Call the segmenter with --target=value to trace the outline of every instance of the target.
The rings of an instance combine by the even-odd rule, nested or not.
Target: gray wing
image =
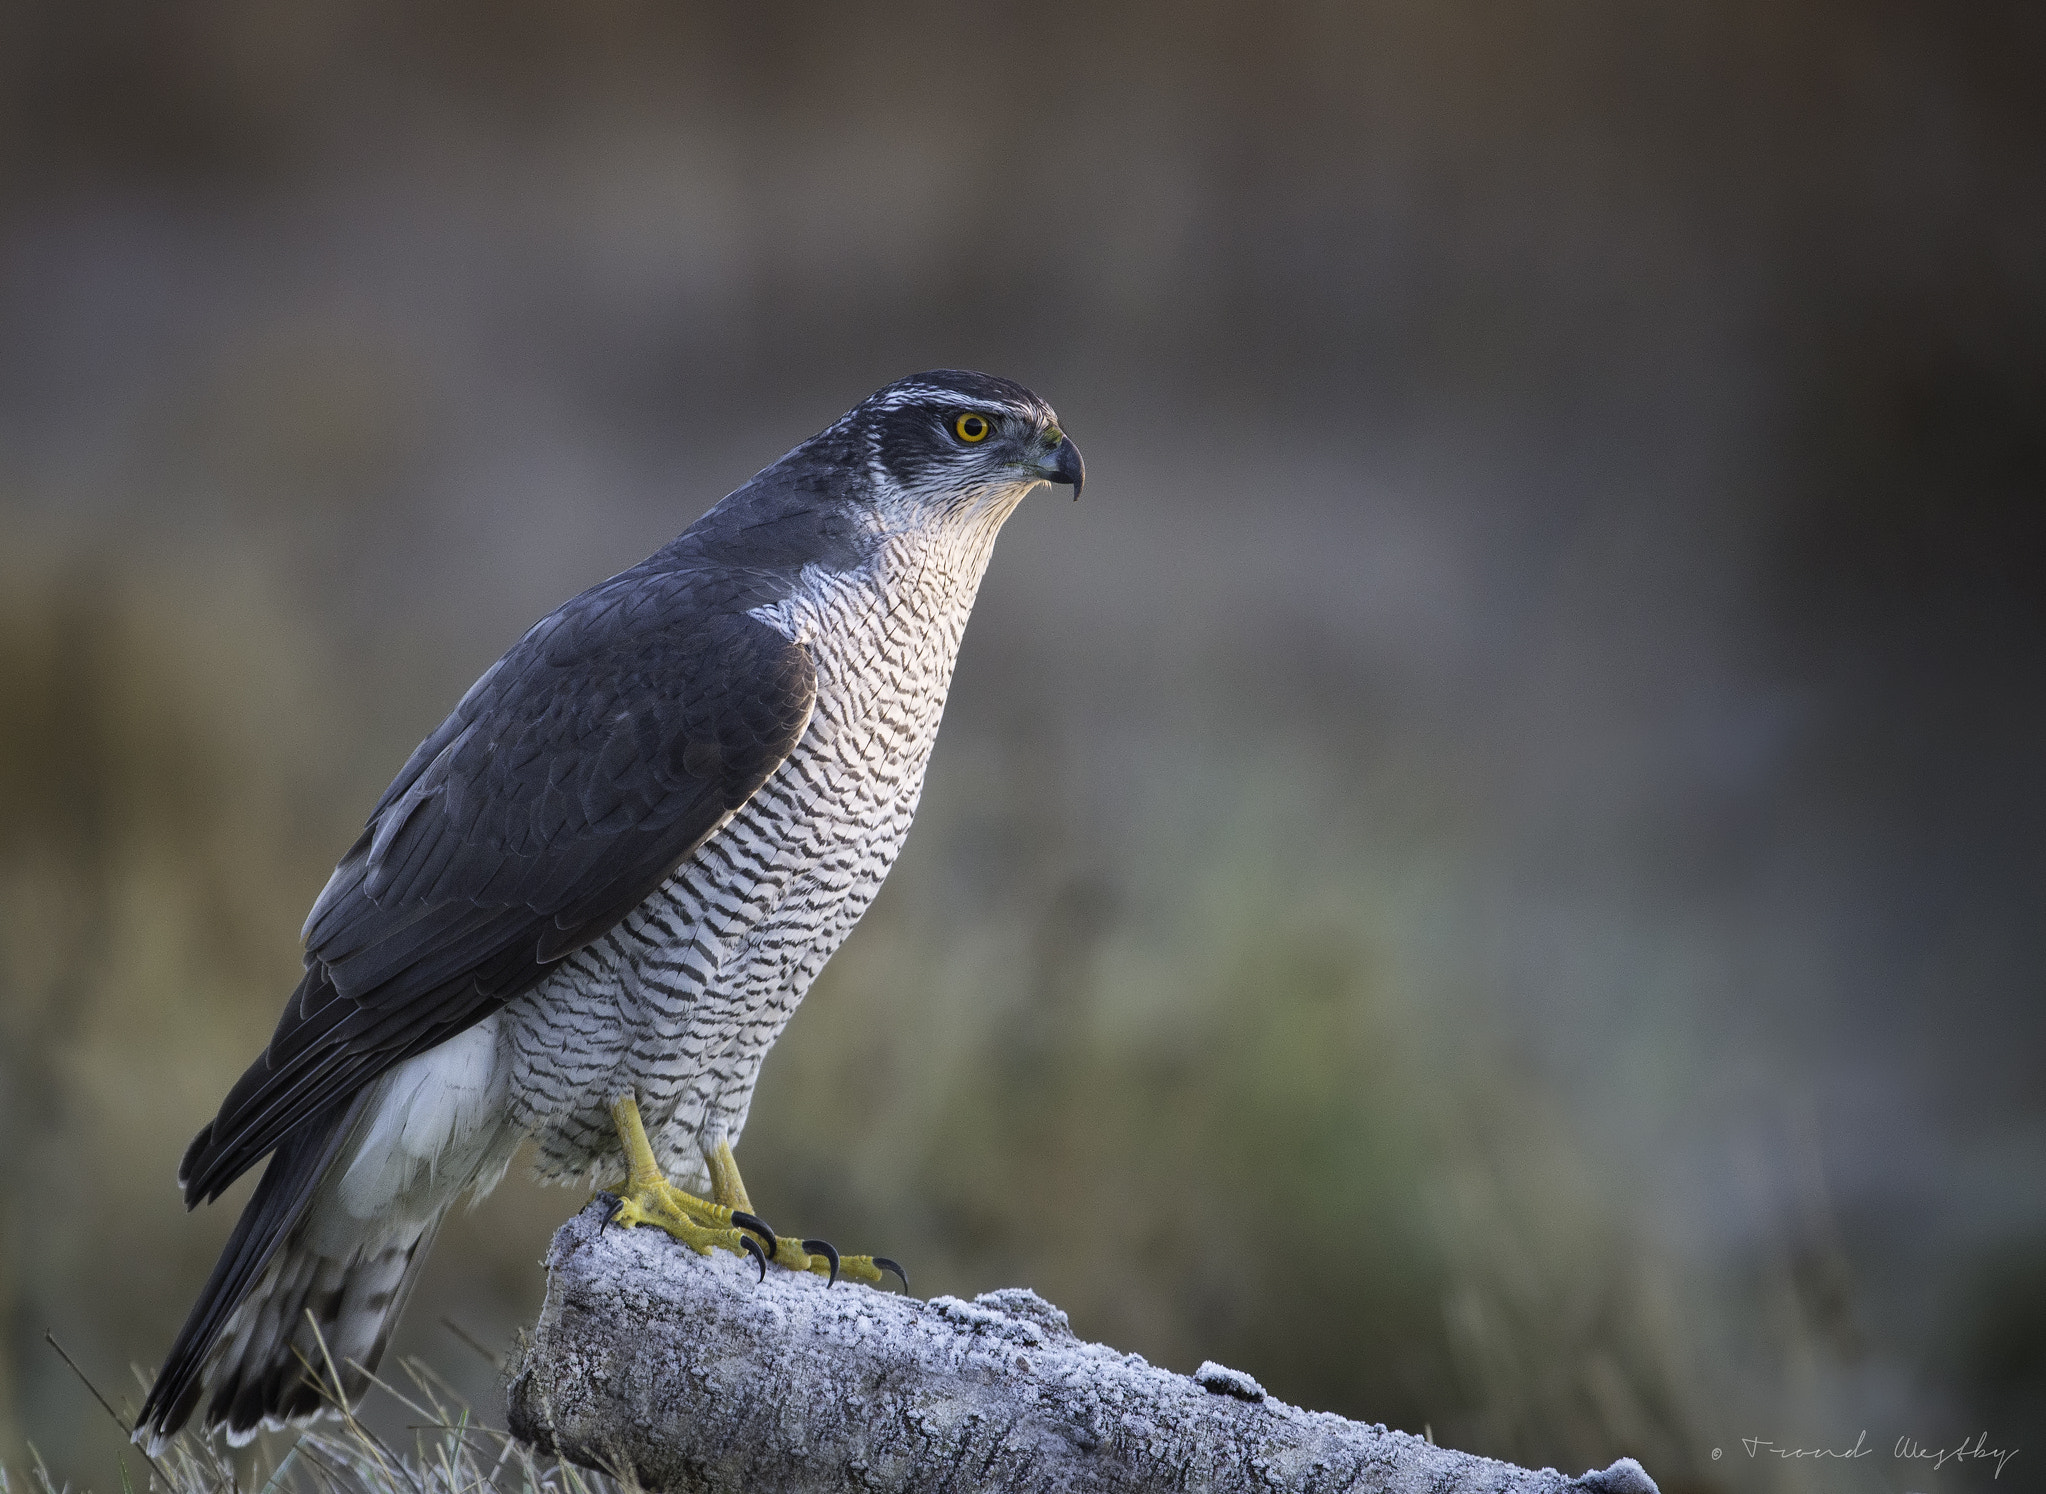
[[[265,1051],[232,1088],[215,1120],[194,1139],[179,1173],[189,1203],[213,1198],[287,1136],[394,1065],[459,1033],[538,981],[552,963],[605,932],[648,895],[765,782],[805,732],[815,700],[816,672],[807,652],[743,610],[759,599],[740,581],[634,569],[578,597],[533,629],[477,685],[392,782],[318,901],[306,925],[306,972]]]

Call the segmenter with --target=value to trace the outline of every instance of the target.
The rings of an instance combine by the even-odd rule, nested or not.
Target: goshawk
[[[978,373],[937,370],[890,384],[756,476],[644,562],[584,592],[535,625],[479,679],[391,782],[315,904],[304,928],[305,972],[270,1041],[186,1152],[179,1175],[189,1205],[211,1200],[267,1154],[270,1162],[152,1388],[135,1435],[157,1447],[195,1414],[237,1443],[326,1406],[307,1365],[335,1365],[350,1396],[375,1366],[441,1220],[460,1195],[493,1187],[526,1137],[544,1179],[612,1188],[623,1224],[654,1223],[695,1249],[747,1251],[778,1266],[877,1283],[892,1263],[774,1234],[755,1217],[733,1158],[765,1055],[816,976],[872,900],[909,831],[968,616],[1000,526],[1036,483],[1083,484],[1083,462],[1048,405],[1020,385]]]

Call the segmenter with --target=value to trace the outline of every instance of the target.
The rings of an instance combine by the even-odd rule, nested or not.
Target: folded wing
[[[263,1055],[246,1071],[188,1151],[180,1175],[189,1204],[214,1197],[298,1127],[401,1061],[457,1034],[537,982],[551,965],[619,922],[758,790],[803,736],[815,701],[816,673],[806,650],[746,613],[756,601],[742,582],[634,570],[581,595],[537,626],[477,683],[392,782],[316,904],[306,924],[306,972]]]

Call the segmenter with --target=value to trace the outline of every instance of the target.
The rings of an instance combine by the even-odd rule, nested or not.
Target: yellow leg
[[[645,1132],[634,1097],[627,1093],[612,1104],[612,1114],[630,1167],[626,1182],[617,1192],[619,1204],[610,1222],[626,1227],[652,1223],[704,1256],[716,1247],[749,1254],[749,1233],[735,1225],[733,1206],[699,1199],[673,1186],[661,1174]],[[763,1229],[750,1249],[771,1256],[779,1253],[779,1242]]]
[[[721,1136],[715,1149],[707,1159],[711,1175],[713,1200],[728,1207],[752,1213],[752,1205],[737,1167],[729,1140]]]
[[[867,1256],[841,1256],[825,1242],[776,1236],[770,1258],[775,1264],[793,1270],[807,1270],[834,1280],[840,1276],[872,1284],[881,1282],[884,1269],[894,1271],[907,1287],[906,1276],[894,1262]],[[715,1204],[748,1215],[754,1213],[728,1139],[721,1137],[707,1158]]]

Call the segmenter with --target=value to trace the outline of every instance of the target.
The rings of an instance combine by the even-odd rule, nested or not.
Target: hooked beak
[[[1078,500],[1084,483],[1085,471],[1084,462],[1075,444],[1054,427],[1056,443],[1040,459],[1034,470],[1039,477],[1046,482],[1071,485],[1074,499]]]

